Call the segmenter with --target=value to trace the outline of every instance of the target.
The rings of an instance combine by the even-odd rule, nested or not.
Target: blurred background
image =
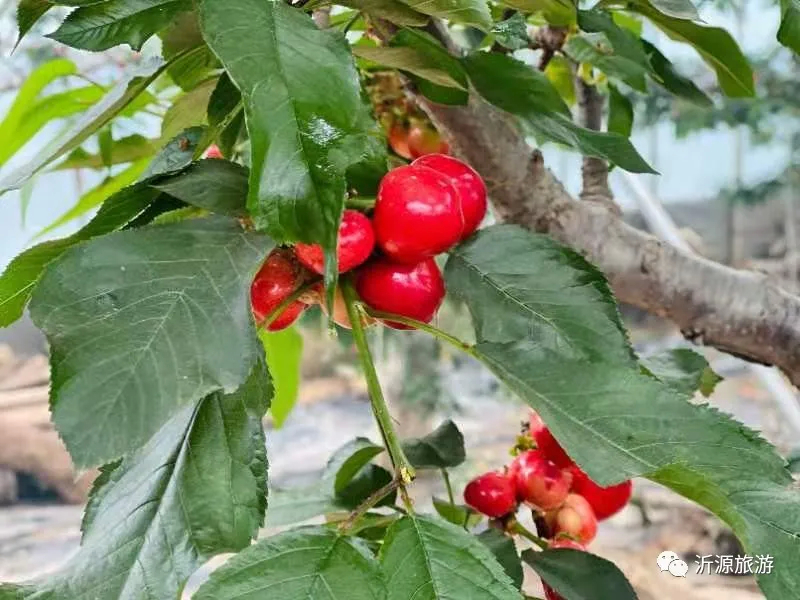
[[[800,62],[774,40],[779,8],[768,0],[715,1],[701,3],[703,20],[731,30],[757,69],[757,99],[717,101],[706,110],[672,99],[656,90],[635,105],[634,145],[662,175],[632,177],[615,168],[610,181],[629,222],[662,236],[671,230],[695,252],[727,264],[768,271],[795,289],[798,275],[797,207],[800,97]],[[93,473],[75,473],[49,421],[47,405],[48,373],[45,342],[26,317],[0,333],[0,581],[20,581],[56,569],[77,549],[82,505]],[[469,460],[453,474],[458,491],[474,474],[503,465],[527,412],[478,365],[423,335],[374,330],[372,334],[382,377],[403,436],[423,435],[445,418],[453,418],[467,437]],[[42,37],[56,27],[59,11],[51,12],[12,54],[16,39],[15,0],[0,0],[0,174],[30,159],[127,72],[161,54],[160,40],[151,40],[139,54],[121,48],[99,54],[79,53]],[[103,199],[142,174],[152,150],[187,125],[165,100],[174,97],[176,89],[154,89],[151,103],[128,114],[67,159],[0,200],[0,268],[4,269],[16,254],[36,242],[66,236],[87,222]],[[635,482],[635,503],[604,525],[591,550],[617,561],[644,600],[661,598],[748,600],[762,597],[750,577],[694,574],[696,555],[736,555],[741,549],[725,528],[699,508],[648,482]],[[378,439],[347,331],[331,337],[321,313],[310,310],[299,323],[304,342],[297,404],[281,426],[267,420],[272,484],[289,488],[315,479],[333,450],[359,434]],[[789,456],[800,434],[797,397],[781,378],[750,367],[738,359],[703,349],[713,368],[725,378],[710,401],[761,432]],[[685,343],[671,324],[623,306],[636,349],[645,355]],[[644,35],[710,94],[716,80],[695,54],[645,26]],[[581,157],[548,144],[543,150],[547,164],[575,195],[579,193]],[[665,548],[680,553],[691,566],[688,580],[673,579],[657,570],[655,558]],[[467,338],[468,316],[456,306],[446,306],[439,318],[441,327]],[[102,145],[112,139],[127,161],[105,166]],[[420,499],[443,493],[438,480],[423,480],[414,488]],[[76,67],[73,75],[47,79],[56,61],[72,61]]]

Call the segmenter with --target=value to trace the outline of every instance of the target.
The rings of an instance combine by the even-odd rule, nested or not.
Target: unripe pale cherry
[[[270,254],[255,277],[251,285],[251,301],[252,309],[256,322],[260,324],[272,314],[297,288],[302,278],[299,267],[293,259],[290,252],[282,249],[277,249]],[[270,331],[277,331],[287,328],[296,320],[308,306],[299,300],[291,303],[266,327]]]
[[[577,494],[569,494],[561,507],[547,516],[547,521],[555,535],[564,534],[584,544],[590,543],[596,537],[598,525],[597,519],[590,504],[581,496]]]
[[[464,230],[462,234],[462,240],[468,237],[477,230],[486,213],[487,207],[487,196],[486,187],[480,175],[467,164],[453,157],[442,154],[430,154],[413,161],[413,165],[425,166],[446,175],[457,190],[460,196],[462,212],[464,219]]]
[[[430,154],[448,154],[450,150],[449,145],[435,129],[427,127],[415,125],[410,128],[408,133],[407,142],[410,153],[413,158],[418,158]]]
[[[537,447],[540,451],[560,468],[570,468],[575,464],[551,433],[549,429],[541,418],[537,413],[532,411],[530,421],[530,434],[535,442]]]
[[[397,262],[414,264],[448,250],[459,241],[464,230],[464,221],[458,192],[447,176],[427,167],[407,165],[391,171],[381,180],[374,209],[373,222],[377,243],[387,256]]]
[[[508,471],[515,484],[518,499],[544,511],[555,509],[563,503],[569,492],[571,481],[571,475],[566,471],[560,469],[541,452],[537,450],[530,450],[522,453],[514,459]]]
[[[412,158],[408,143],[408,129],[399,123],[395,123],[390,129],[388,133],[388,142],[393,151],[402,158],[408,159]]]
[[[603,488],[596,483],[575,464],[569,469],[573,476],[572,491],[584,497],[591,506],[598,521],[606,519],[616,514],[626,506],[632,496],[632,482],[628,480],[620,484]]]
[[[365,262],[371,254],[375,245],[375,236],[372,224],[368,217],[359,211],[349,209],[344,211],[339,228],[337,247],[338,272],[343,273],[349,271]],[[320,244],[311,244],[297,243],[295,247],[295,252],[299,261],[306,267],[319,274],[324,274],[324,252]]]
[[[489,472],[474,479],[467,485],[464,491],[464,499],[467,505],[479,512],[493,518],[500,518],[513,512],[517,505],[514,487],[511,479],[502,473],[494,472]]]

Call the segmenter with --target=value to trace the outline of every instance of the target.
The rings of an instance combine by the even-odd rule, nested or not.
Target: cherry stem
[[[357,521],[384,498],[399,487],[401,483],[400,480],[395,478],[391,482],[375,491],[351,512],[347,519],[341,523],[339,527],[341,531],[346,531],[352,528]]]
[[[404,453],[380,385],[377,373],[367,341],[355,292],[351,282],[344,280],[342,284],[342,291],[348,315],[352,328],[352,336],[360,357],[366,379],[372,410],[377,422],[386,448],[399,482],[399,490],[404,503],[409,512],[414,512],[411,503],[405,488],[415,477],[415,471]]]
[[[382,311],[371,309],[367,307],[366,312],[371,316],[383,320],[392,321],[400,323],[428,333],[464,352],[480,360],[474,346],[432,325],[411,318]]]
[[[509,531],[525,538],[532,542],[543,550],[546,550],[549,546],[549,542],[531,532],[527,528],[517,521],[516,521],[510,526]]]
[[[265,318],[259,323],[258,328],[259,332],[269,327],[287,308],[301,297],[305,293],[318,283],[318,279],[315,279],[307,282],[299,287],[288,296]]]
[[[446,488],[448,496],[449,501],[452,506],[455,506],[455,503],[453,491],[448,471],[442,467],[441,472]]]
[[[372,197],[359,197],[354,197],[346,199],[346,207],[349,208],[365,211],[367,210],[371,210],[375,207],[376,198]]]

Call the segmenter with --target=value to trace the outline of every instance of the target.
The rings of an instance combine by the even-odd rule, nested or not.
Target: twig
[[[348,531],[359,519],[384,498],[399,487],[401,483],[398,478],[394,478],[391,482],[380,488],[367,497],[357,508],[352,511],[346,520],[339,525],[340,531]]]
[[[618,206],[614,203],[608,180],[609,169],[608,164],[604,159],[584,155],[582,167],[582,190],[579,197],[585,201],[593,201],[602,203],[621,214]],[[578,73],[575,77],[578,99],[578,121],[582,126],[595,131],[601,131],[604,106],[604,99],[595,86],[587,83]]]

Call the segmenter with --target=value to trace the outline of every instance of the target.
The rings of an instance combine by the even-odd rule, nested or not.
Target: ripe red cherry
[[[530,433],[536,443],[538,449],[560,468],[569,468],[575,464],[558,442],[553,436],[549,429],[541,418],[536,412],[532,412],[530,420]]]
[[[567,548],[582,551],[586,551],[586,547],[583,545],[569,538],[558,538],[550,543],[549,549]],[[565,600],[564,597],[555,592],[547,583],[542,581],[546,600]]]
[[[427,323],[433,319],[445,295],[444,283],[440,270],[433,259],[428,259],[413,265],[393,263],[385,258],[380,258],[366,264],[358,273],[356,288],[361,299],[366,305],[376,310],[396,314]],[[402,323],[387,321],[385,325],[397,329],[411,329]]]
[[[516,501],[514,489],[512,482],[507,476],[496,472],[489,472],[474,479],[467,485],[464,491],[464,499],[467,505],[479,512],[493,518],[502,517],[516,510]]]
[[[510,468],[510,475],[515,483],[518,498],[542,510],[551,510],[561,505],[569,493],[571,478],[569,473],[558,468],[553,462],[549,460],[539,450],[529,450],[521,454],[514,459]]]
[[[458,242],[464,230],[464,223],[458,192],[446,176],[427,167],[413,166],[403,166],[390,171],[381,181],[376,200],[373,221],[378,244],[387,255],[397,262],[416,263],[445,251]]]
[[[617,485],[604,488],[596,483],[575,464],[569,469],[573,476],[572,491],[584,497],[591,506],[598,521],[606,519],[619,512],[630,500],[632,493],[632,482],[629,480]]]
[[[272,315],[275,309],[294,292],[298,285],[300,279],[297,266],[286,251],[276,250],[271,253],[255,277],[251,285],[251,305],[256,321],[260,323]],[[286,328],[296,321],[307,305],[300,301],[295,301],[279,314],[266,328],[271,331],[278,331]]]
[[[555,535],[565,534],[584,544],[591,542],[596,535],[598,526],[596,517],[591,506],[586,499],[577,494],[569,494],[560,508],[549,515],[547,519]]]
[[[408,132],[407,128],[397,122],[390,129],[388,135],[388,142],[393,151],[402,158],[408,159],[412,158],[408,143]]]
[[[414,126],[409,129],[407,142],[410,153],[413,158],[418,158],[430,154],[448,154],[450,149],[448,144],[440,135],[436,130],[426,127]]]
[[[222,159],[223,157],[222,153],[220,149],[216,144],[212,144],[205,152],[205,159]]]
[[[363,213],[349,209],[344,211],[339,228],[337,247],[338,265],[338,272],[343,273],[353,269],[366,261],[374,249],[375,237],[371,221]],[[308,268],[320,274],[324,274],[324,252],[319,244],[308,244],[298,243],[295,247],[295,252],[299,261]]]
[[[451,182],[459,193],[464,221],[464,230],[461,240],[469,237],[479,226],[485,215],[487,207],[487,196],[485,184],[479,174],[467,164],[453,157],[442,154],[429,154],[416,160],[411,164],[431,168],[449,177]]]

